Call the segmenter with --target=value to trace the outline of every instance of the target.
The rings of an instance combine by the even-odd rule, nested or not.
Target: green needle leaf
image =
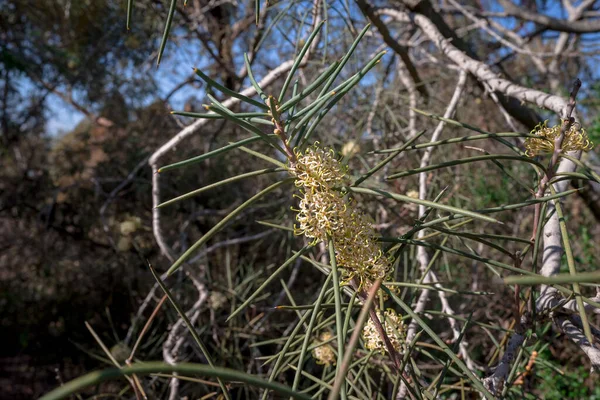
[[[447,118],[431,113],[421,110],[415,108],[411,108],[416,112],[432,119],[445,122],[448,124],[465,128],[483,134],[492,135],[491,137],[510,148],[515,152],[520,155],[524,155],[524,152],[519,149],[518,147],[501,137],[494,136],[490,133],[471,125],[462,122]]]
[[[479,379],[464,363],[432,329],[427,323],[412,310],[412,308],[405,303],[393,293],[383,286],[382,289],[385,290],[388,294],[404,311],[408,315],[419,324],[419,325],[433,340],[442,350],[462,371],[469,379],[474,387],[487,399],[493,400],[495,398],[483,385]]]
[[[423,135],[427,131],[422,130],[410,139],[402,146],[391,154],[391,155],[387,157],[366,173],[355,181],[351,186],[358,186],[367,179],[378,171],[395,158],[399,154],[410,146]]]
[[[229,321],[237,315],[243,310],[265,289],[273,280],[299,257],[303,255],[311,246],[307,245],[293,255],[286,261],[276,270],[257,288],[255,292],[251,295],[234,311],[231,314],[226,321]]]
[[[320,97],[330,89],[335,80],[354,52],[358,44],[370,28],[370,24],[367,24],[358,35],[356,39],[355,39],[347,53],[344,56],[335,71],[321,91],[319,97]]]
[[[301,350],[293,383],[292,390],[297,390],[300,380],[302,368],[310,343],[313,338],[312,333],[322,306],[323,299],[333,275],[329,274],[322,287],[314,306],[309,307],[313,310],[311,316],[302,345]]]
[[[151,272],[158,284],[164,292],[179,315],[182,318],[194,340],[198,345],[209,365],[214,369],[214,364],[210,352],[198,335],[193,325],[183,310],[174,298],[151,264],[148,261],[148,265]],[[230,399],[228,391],[226,387],[220,378],[217,378],[225,399]]]
[[[297,57],[288,74],[284,83],[278,99],[278,103],[282,103],[283,99],[296,71],[300,65],[301,62],[311,45],[314,40],[321,29],[325,21],[321,21],[313,31],[310,35]]]
[[[130,25],[131,21],[133,4],[133,0],[127,0],[127,8],[126,25],[126,29],[129,30],[130,30]]]
[[[530,137],[539,137],[538,135],[534,135],[521,133],[508,132],[506,133],[496,133],[484,134],[460,137],[443,139],[438,141],[432,142],[423,143],[414,145],[408,147],[407,150],[413,150],[455,143],[459,143],[478,140],[499,138],[503,138],[507,137],[510,138],[521,137],[525,138]],[[374,154],[378,154],[393,153],[399,149],[383,149],[371,152]]]
[[[251,83],[265,104],[265,106],[268,98],[268,97],[260,87],[255,79],[251,69],[251,67],[249,59],[247,53],[245,53],[244,56],[245,65],[247,69],[248,77],[250,79]]]
[[[294,95],[294,96],[280,106],[280,112],[284,112],[291,108],[297,104],[303,99],[309,95],[313,92],[330,77],[339,64],[339,62],[335,62],[324,71],[321,74],[321,75],[299,93]]]
[[[182,161],[167,165],[158,169],[158,174],[170,170],[185,167],[200,162],[241,146],[261,140],[263,138],[256,136],[248,138],[230,144],[223,147],[198,156]]]
[[[336,366],[336,376],[340,376],[342,366],[344,357],[344,350],[345,340],[343,326],[343,316],[341,296],[340,280],[340,276],[337,264],[333,239],[328,236],[328,244],[329,254],[334,290],[335,312],[337,339],[338,349],[337,347],[338,358]],[[345,400],[346,396],[346,386],[344,381],[340,388],[340,397]]]
[[[170,275],[178,269],[185,261],[189,257],[199,248],[207,242],[230,221],[244,210],[261,198],[284,184],[290,183],[296,178],[290,178],[280,181],[264,189],[254,196],[239,206],[207,232],[204,236],[193,245],[181,256],[172,265],[167,272],[167,275]]]
[[[187,193],[162,203],[155,208],[161,208],[178,202],[192,197],[200,194],[204,192],[217,187],[250,177],[276,172],[282,172],[287,170],[280,168],[269,168],[242,174],[222,180],[218,182],[214,183]]]
[[[565,254],[570,275],[575,276],[577,275],[574,258],[571,247],[565,219],[560,200],[556,199],[554,203],[559,222],[559,225],[563,243]],[[585,335],[590,344],[594,343],[594,339],[592,335],[589,323],[583,302],[580,287],[578,282],[573,282],[573,290],[578,308],[579,314]],[[556,194],[554,187],[550,184],[550,189],[553,194]]]
[[[255,126],[254,125],[239,118],[232,112],[226,108],[213,97],[209,95],[206,95],[216,104],[207,108],[212,111],[233,122],[242,128],[250,132],[255,134],[284,154],[285,152],[278,143],[271,139],[270,135],[265,133]]]
[[[264,104],[260,102],[229,89],[216,81],[215,81],[198,69],[194,67],[194,72],[203,80],[209,85],[215,88],[225,94],[229,96],[237,98],[249,104],[251,104],[264,110],[267,111],[268,107]]]
[[[493,218],[480,214],[480,213],[462,209],[459,208],[421,199],[416,199],[408,196],[392,193],[377,189],[373,189],[353,187],[344,187],[343,189],[356,193],[360,193],[370,195],[387,197],[395,200],[412,203],[423,205],[428,207],[445,211],[455,214],[488,222],[501,223],[501,222]]]
[[[171,0],[170,8],[169,9],[166,23],[161,43],[159,49],[157,60],[157,67],[159,66],[161,61],[162,57],[166,44],[168,36],[171,26],[173,17],[176,7],[177,0]]]
[[[490,155],[475,156],[462,159],[453,160],[420,168],[410,169],[390,175],[386,179],[390,180],[408,176],[420,173],[456,165],[488,160],[514,160],[532,164],[537,166],[543,170],[545,170],[544,165],[531,158],[514,155],[496,154],[488,154]]]
[[[519,275],[507,276],[504,280],[505,284],[518,284],[523,286],[528,285],[537,285],[542,284],[546,285],[570,283],[589,283],[600,284],[600,272],[587,272],[589,273],[565,274],[560,274],[547,277],[539,275],[537,276],[525,276]]]
[[[225,381],[234,382],[242,382],[248,385],[272,390],[286,396],[291,396],[296,399],[303,400],[310,400],[312,397],[293,391],[288,387],[276,382],[267,382],[253,375],[231,369],[218,367],[214,367],[204,364],[182,363],[175,365],[171,365],[161,362],[144,362],[120,369],[114,368],[89,373],[65,384],[40,398],[40,400],[56,400],[65,399],[78,392],[90,386],[97,385],[103,382],[120,378],[124,376],[136,375],[148,375],[158,373],[196,374],[211,377],[219,378]]]
[[[255,23],[258,27],[259,24],[260,12],[260,1],[262,0],[255,0]]]

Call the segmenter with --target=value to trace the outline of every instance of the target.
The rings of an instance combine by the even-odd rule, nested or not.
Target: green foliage
[[[588,134],[591,141],[595,143],[600,143],[600,118],[597,118],[593,120],[588,129]]]
[[[582,366],[559,373],[555,369],[547,368],[539,368],[536,374],[536,381],[539,382],[538,388],[540,389],[539,398],[550,400],[579,399],[600,400],[600,387],[597,385],[590,386],[589,382],[595,380],[595,376],[590,375],[589,369]]]

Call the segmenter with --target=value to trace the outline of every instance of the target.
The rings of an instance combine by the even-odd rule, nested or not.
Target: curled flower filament
[[[525,142],[526,156],[533,157],[542,154],[552,154],[555,150],[556,140],[560,135],[563,120],[560,124],[550,127],[547,126],[547,120],[539,124],[530,132],[537,137],[528,137]],[[588,151],[592,149],[594,145],[590,140],[586,132],[579,123],[573,123],[565,133],[562,145],[562,151]]]

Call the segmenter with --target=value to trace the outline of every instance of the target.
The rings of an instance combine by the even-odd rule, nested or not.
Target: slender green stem
[[[341,299],[340,276],[337,264],[333,239],[328,236],[328,245],[330,262],[333,279],[335,308],[336,324],[338,357],[336,367],[336,376],[339,376],[340,371],[344,357],[344,349],[345,339],[343,335],[343,313],[341,303],[342,303]],[[342,382],[340,390],[340,397],[346,400],[347,394],[345,382]]]
[[[561,204],[559,199],[555,199],[554,202],[559,222],[560,230],[564,248],[565,254],[570,275],[576,278],[577,272],[575,263],[565,219]],[[579,314],[585,335],[590,344],[594,342],[594,339],[592,335],[584,305],[579,284],[578,281],[573,281],[573,290],[578,308]],[[550,186],[551,193],[555,194],[554,186]]]

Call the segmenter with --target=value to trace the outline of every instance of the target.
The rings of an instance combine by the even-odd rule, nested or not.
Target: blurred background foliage
[[[193,120],[169,114],[171,110],[201,112],[208,90],[189,68],[194,66],[235,91],[249,85],[241,54],[251,53],[254,73],[260,77],[295,54],[310,24],[310,1],[273,2],[258,27],[254,23],[254,2],[211,2],[197,0],[178,6],[164,58],[158,71],[154,65],[168,5],[165,1],[135,0],[131,30],[125,31],[126,0],[0,0],[0,327],[4,337],[0,353],[0,398],[33,398],[62,382],[105,364],[106,359],[84,325],[87,320],[115,352],[131,348],[142,323],[135,313],[154,282],[145,265],[146,257],[164,270],[169,264],[156,247],[151,228],[150,171],[146,164],[149,155]],[[251,218],[244,213],[214,239],[197,262],[212,295],[197,324],[201,335],[208,337],[218,363],[245,371],[250,358],[272,353],[275,345],[249,347],[257,341],[280,337],[294,318],[293,312],[273,312],[272,305],[289,303],[279,281],[229,325],[224,320],[298,244],[291,234],[256,224],[255,220],[272,220],[290,227],[293,223],[288,192],[279,192],[254,206]],[[339,150],[350,144],[361,149],[348,160],[357,175],[372,163],[366,152],[396,146],[406,138],[408,95],[396,72],[396,56],[390,52],[350,95],[345,96],[320,126],[315,138]],[[199,195],[163,210],[163,231],[177,251],[184,250],[236,206],[273,180],[260,176]],[[530,194],[491,164],[454,166],[431,175],[429,199],[447,186],[451,205],[476,209],[525,200]],[[581,114],[593,140],[600,143],[599,90],[593,56],[567,59],[560,65],[556,89],[522,56],[512,53],[494,67],[521,84],[564,95],[571,79],[578,75],[586,84],[581,93]],[[478,310],[472,318],[506,327],[512,311],[504,300],[506,289],[493,283],[480,265],[446,254],[438,262],[440,277],[457,289],[495,292],[494,297],[470,297],[469,309]],[[298,76],[302,83],[340,57],[366,22],[354,4],[333,0],[328,7],[328,24],[317,54]],[[233,152],[186,169],[169,172],[162,189],[166,199],[243,172],[269,166],[258,158],[250,163],[242,152]],[[582,196],[567,199],[569,228],[580,240],[571,241],[582,272],[596,268],[600,254],[599,199],[587,189]],[[491,132],[508,131],[504,119],[484,91],[471,80],[456,118]],[[549,348],[568,375],[540,371],[539,379],[552,380],[559,392],[577,377],[579,397],[598,396],[580,366],[588,361],[571,344],[563,341]],[[232,124],[216,120],[162,161],[166,164],[209,151],[248,135]],[[384,236],[401,235],[413,226],[416,208],[382,199],[363,203]],[[424,58],[417,61],[420,74],[430,93],[427,111],[442,113],[454,90],[455,72]],[[299,263],[282,276],[298,304],[307,304],[323,275]],[[141,359],[161,358],[160,346],[176,314],[164,306],[139,353]],[[494,227],[494,233],[527,237],[533,216],[530,209],[519,209],[504,215],[505,225]],[[502,47],[472,29],[461,37],[481,59],[502,55]],[[383,45],[373,29],[360,44],[345,73],[352,73]],[[476,150],[458,146],[433,153],[435,163],[479,154]],[[470,344],[486,362],[493,349],[487,336],[470,334]],[[189,307],[195,300],[191,284],[180,276],[177,284],[179,300]],[[389,183],[396,193],[407,193],[419,188],[416,175]],[[418,151],[393,161],[390,173],[419,165]],[[511,164],[511,173],[525,182],[533,182],[533,171],[522,164]],[[210,388],[188,384],[181,395],[207,394]],[[460,13],[443,15],[455,29],[466,24]],[[447,126],[443,138],[466,135],[465,130]],[[418,129],[432,129],[437,122],[419,116]],[[530,40],[533,47],[544,48],[547,40],[541,35]],[[460,298],[450,297],[459,313],[466,307]],[[118,391],[115,383],[102,385],[98,392]],[[492,249],[480,249],[487,258],[502,257]],[[485,151],[497,152],[497,145],[485,142]],[[473,230],[489,229],[483,224],[475,224]],[[277,94],[283,82],[277,82],[272,90]],[[541,398],[556,398],[543,391]],[[523,133],[533,127],[519,126]]]

